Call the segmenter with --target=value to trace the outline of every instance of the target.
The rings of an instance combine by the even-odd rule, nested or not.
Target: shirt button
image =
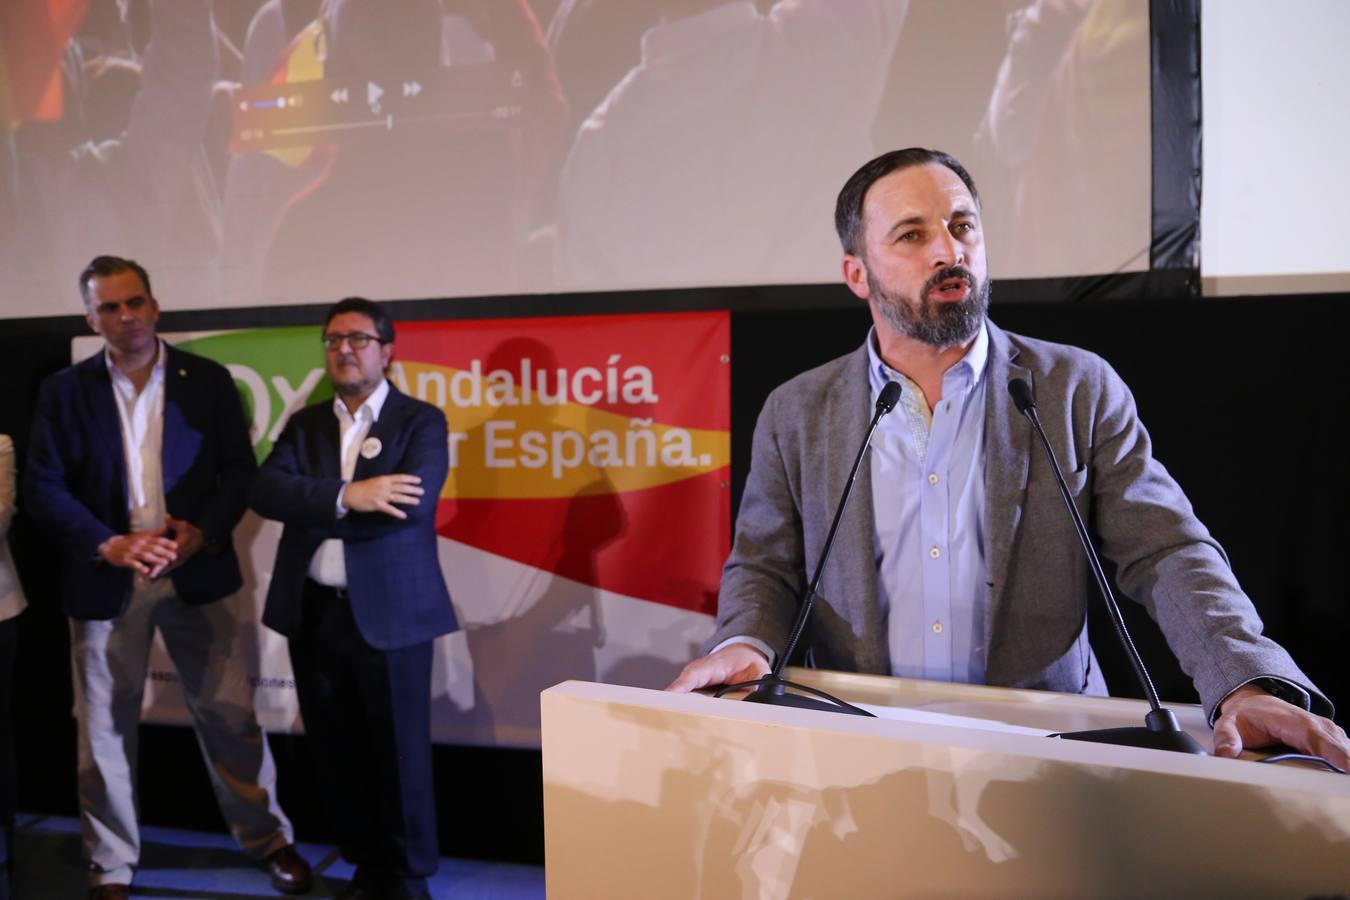
[[[935,621],[932,626],[933,633],[939,634],[943,632],[943,624],[939,621]]]
[[[940,551],[937,546],[933,546],[929,552],[931,558],[936,559],[940,558]]]
[[[939,476],[935,473],[931,473],[928,477],[928,482],[932,485],[936,485],[939,481]]]

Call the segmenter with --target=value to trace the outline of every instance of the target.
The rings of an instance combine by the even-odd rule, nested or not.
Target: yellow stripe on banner
[[[445,499],[544,499],[641,490],[689,479],[729,465],[730,436],[728,431],[687,428],[623,414],[576,402],[544,403],[532,392],[528,404],[519,389],[489,388],[474,392],[477,405],[464,405],[452,387],[456,374],[462,380],[470,374],[462,370],[403,360],[396,381],[403,391],[440,407],[448,416],[451,474],[440,496]]]

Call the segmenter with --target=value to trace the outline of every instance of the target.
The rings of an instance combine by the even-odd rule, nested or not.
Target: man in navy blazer
[[[136,734],[153,636],[158,629],[178,672],[220,807],[241,847],[268,865],[276,888],[290,892],[308,889],[310,870],[292,847],[292,828],[275,800],[275,768],[264,736],[256,721],[246,672],[232,661],[240,629],[231,611],[219,602],[243,585],[230,534],[244,512],[246,491],[256,467],[239,395],[228,372],[216,363],[170,347],[156,336],[159,307],[151,292],[148,273],[134,261],[102,255],[80,274],[88,324],[107,341],[103,351],[48,378],[41,387],[24,486],[31,515],[61,546],[65,554],[63,604],[70,621],[79,753],[80,806],[91,898],[125,898],[140,851],[135,794]]]
[[[394,350],[394,325],[379,305],[361,298],[347,298],[329,309],[323,338],[327,370],[336,398],[310,406],[292,416],[253,485],[249,503],[261,515],[285,523],[262,621],[288,638],[301,710],[345,859],[356,866],[355,877],[339,898],[423,898],[438,861],[430,730],[430,687],[433,641],[457,625],[438,559],[435,520],[437,499],[448,472],[447,420],[438,408],[400,393],[384,376]]]

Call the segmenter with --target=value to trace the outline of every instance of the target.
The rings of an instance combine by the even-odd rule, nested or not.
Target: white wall
[[[1350,64],[1350,3],[1345,0],[1205,0],[1202,5],[1203,169],[1201,268],[1206,295],[1350,291]]]

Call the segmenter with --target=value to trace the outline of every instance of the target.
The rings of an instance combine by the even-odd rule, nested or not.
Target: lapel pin
[[[181,367],[178,371],[179,377],[187,377],[187,371]]]
[[[359,450],[361,457],[368,460],[377,457],[382,449],[381,441],[375,437],[367,437],[362,443]]]

